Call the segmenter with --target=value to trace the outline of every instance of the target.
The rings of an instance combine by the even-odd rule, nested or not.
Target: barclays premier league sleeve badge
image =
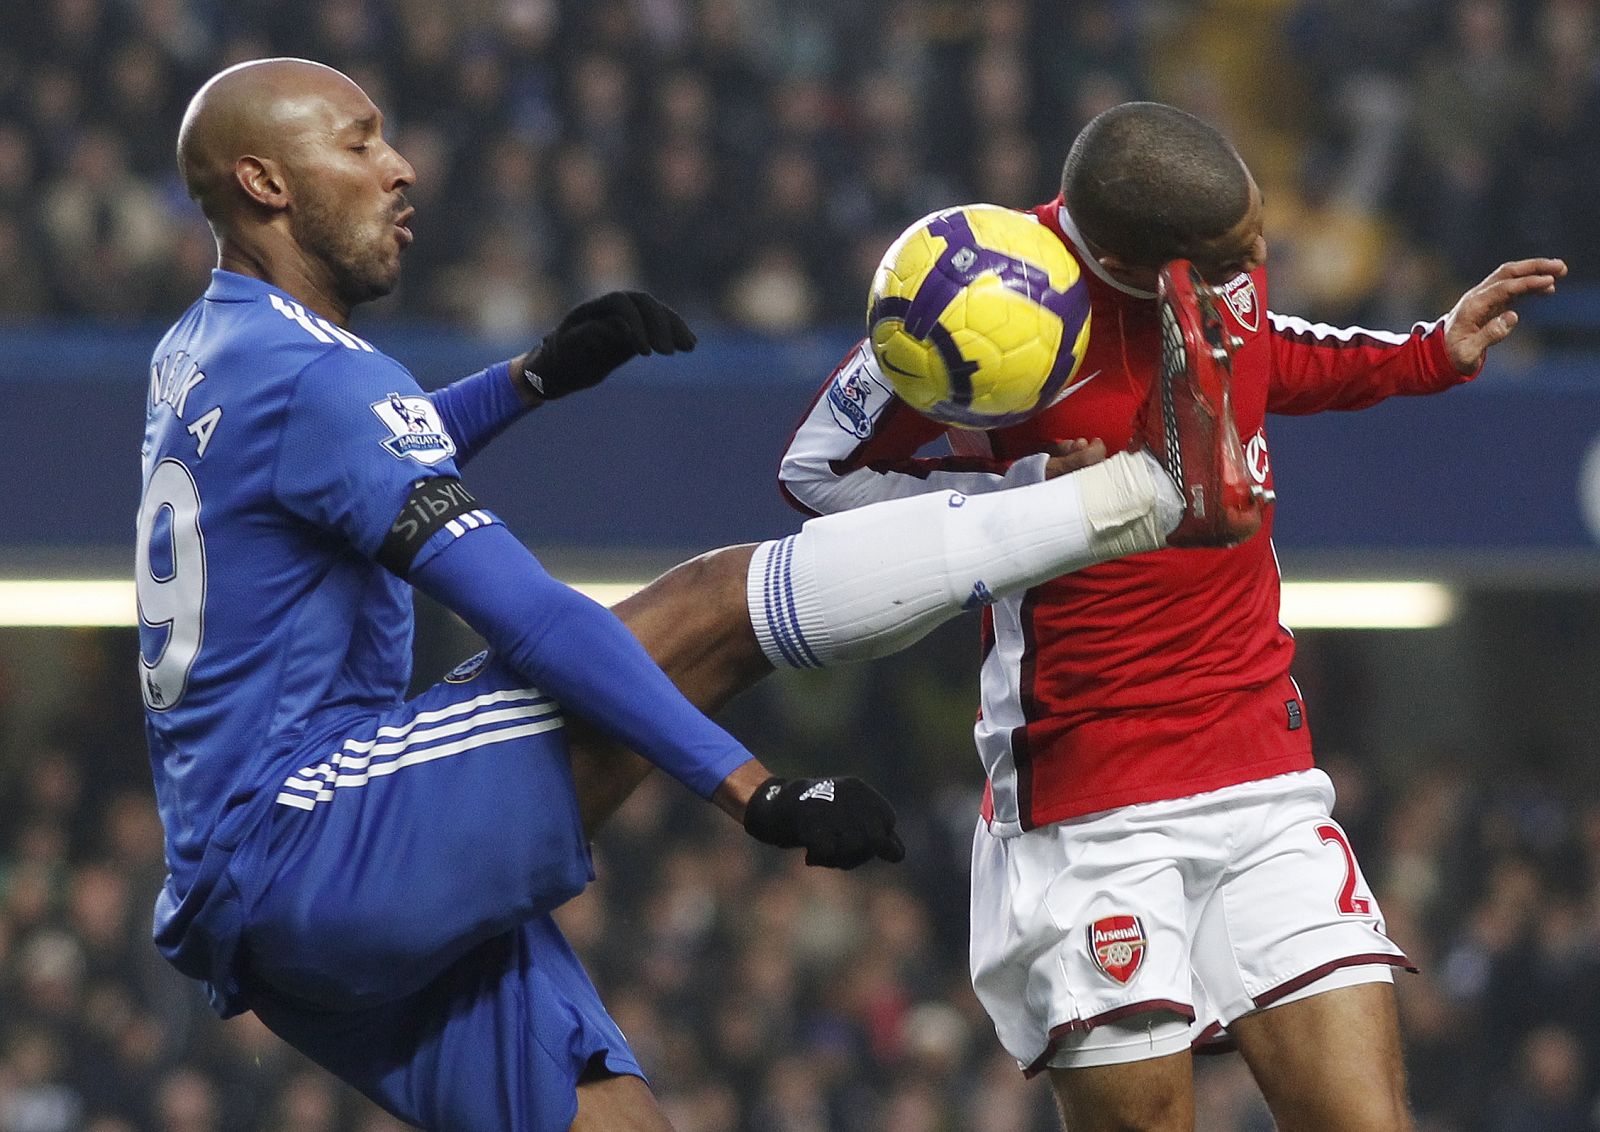
[[[872,436],[876,420],[893,397],[892,390],[872,376],[865,349],[858,351],[848,364],[841,368],[828,390],[827,400],[830,411],[837,425],[857,439],[864,440]]]
[[[398,459],[409,458],[428,466],[435,465],[453,456],[456,451],[455,443],[444,427],[435,407],[427,397],[418,395],[406,396],[391,392],[385,399],[372,403],[371,408],[392,434],[381,444]]]

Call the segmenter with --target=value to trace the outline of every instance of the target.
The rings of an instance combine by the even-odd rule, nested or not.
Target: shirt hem
[[[998,836],[1014,836],[1028,830],[1071,819],[1097,814],[1131,805],[1177,800],[1236,785],[1263,780],[1298,771],[1314,769],[1315,763],[1307,754],[1292,755],[1204,776],[1137,789],[1128,789],[1083,797],[1074,797],[1068,802],[1042,807],[1036,806],[1027,821],[989,819],[990,832]]]

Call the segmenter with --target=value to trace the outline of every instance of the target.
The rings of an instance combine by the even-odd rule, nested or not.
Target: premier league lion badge
[[[436,465],[456,453],[455,443],[444,427],[438,411],[426,396],[404,396],[391,392],[385,399],[372,403],[371,408],[392,434],[380,443],[397,458],[410,458],[429,466]]]
[[[838,426],[858,439],[866,439],[872,435],[877,418],[891,399],[891,390],[871,377],[867,371],[864,355],[858,353],[847,367],[843,368],[830,386],[827,397],[830,410]]]
[[[1113,980],[1125,985],[1133,979],[1141,968],[1147,945],[1147,940],[1140,918],[1132,915],[1116,915],[1097,920],[1088,926],[1088,941],[1090,953],[1099,969]]]

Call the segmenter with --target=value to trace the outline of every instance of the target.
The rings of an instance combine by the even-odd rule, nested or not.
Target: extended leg
[[[722,548],[681,564],[615,607],[615,611],[689,700],[711,713],[778,665],[808,667],[872,659],[903,649],[963,610],[1095,563],[1159,548],[1183,511],[1175,489],[1147,454],[1123,454],[1041,484],[970,497],[943,491],[809,520],[799,534],[777,542]],[[603,739],[593,728],[578,723],[572,730],[574,774],[585,828],[591,834],[648,774],[649,764]]]

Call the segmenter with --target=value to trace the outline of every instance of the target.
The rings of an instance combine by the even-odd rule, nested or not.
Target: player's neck
[[[350,305],[339,298],[326,268],[308,257],[297,246],[286,249],[257,246],[230,237],[219,241],[218,264],[220,269],[259,279],[287,293],[309,309],[341,328],[348,328],[350,320]]]

